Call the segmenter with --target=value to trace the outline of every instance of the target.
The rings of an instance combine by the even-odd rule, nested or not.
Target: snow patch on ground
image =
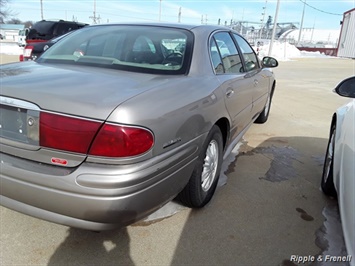
[[[274,42],[270,56],[275,58],[279,61],[287,61],[293,58],[301,57],[302,55],[300,51],[295,46],[290,44],[286,42],[283,43],[279,42]],[[270,44],[266,44],[255,49],[258,53],[259,57],[262,58],[268,55],[270,47]]]
[[[1,54],[14,55],[19,55],[23,54],[23,47],[20,47],[16,44],[18,43],[6,42],[0,42],[0,52]]]
[[[286,42],[283,42],[275,41],[272,48],[271,56],[275,58],[279,61],[288,61],[293,59],[294,58],[336,58],[334,57],[323,54],[319,52],[313,52],[301,51],[295,46]],[[253,48],[258,52],[259,57],[262,58],[268,55],[270,46],[271,45],[267,44],[262,46]]]

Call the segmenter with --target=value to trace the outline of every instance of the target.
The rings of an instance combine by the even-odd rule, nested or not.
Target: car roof
[[[44,22],[47,22],[55,24],[56,23],[65,24],[63,23],[68,24],[83,25],[83,26],[85,25],[89,25],[90,24],[79,22],[73,21],[59,20],[42,20],[35,23],[35,24],[39,23],[40,24]]]
[[[147,26],[166,27],[177,28],[189,30],[208,30],[212,31],[221,29],[222,30],[232,30],[231,28],[224,26],[216,25],[192,24],[172,23],[162,23],[158,22],[154,23],[143,23],[135,22],[133,23],[112,23],[95,25],[91,25],[88,27],[103,26],[108,26],[108,25],[112,26],[116,25],[117,26]]]

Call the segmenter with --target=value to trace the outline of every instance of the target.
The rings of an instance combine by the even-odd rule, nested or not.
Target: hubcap
[[[333,157],[334,153],[333,146],[334,148],[335,131],[333,131],[333,132],[330,139],[328,149],[327,156],[326,154],[325,167],[324,175],[323,177],[324,183],[326,183],[329,176],[331,170],[331,166],[333,162]]]
[[[206,155],[204,160],[203,169],[201,177],[201,186],[203,190],[203,191],[207,192],[211,187],[216,177],[218,164],[219,155],[218,152],[218,143],[214,140],[212,140],[209,144],[207,149],[206,151]]]

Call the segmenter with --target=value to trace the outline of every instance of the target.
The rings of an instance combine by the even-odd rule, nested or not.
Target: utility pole
[[[162,0],[160,0],[159,13],[159,23],[161,20],[161,6]]]
[[[298,39],[297,44],[298,44],[300,43],[301,35],[303,27],[304,14],[305,12],[306,0],[304,0],[304,5],[302,15],[301,22],[300,26]]]
[[[275,15],[273,29],[270,43],[269,48],[269,50],[268,55],[271,56],[273,45],[274,40],[276,31],[277,23],[279,8],[280,0],[278,0],[277,3]]]
[[[44,19],[43,10],[43,0],[40,0],[41,10],[41,19],[43,20]]]
[[[98,24],[101,18],[100,19],[100,14],[97,18],[96,13],[96,0],[94,0],[94,7],[93,16],[88,17],[91,18],[93,20],[93,24]]]
[[[182,22],[181,21],[181,7],[179,8],[178,19],[178,23]]]
[[[262,15],[261,22],[260,30],[259,39],[263,38],[262,37],[262,34],[263,30],[265,17],[266,13],[266,10],[267,0],[265,2],[264,8],[263,6],[263,10],[261,14]]]
[[[96,17],[96,0],[94,0],[94,4],[93,19],[93,24],[97,24]]]
[[[315,17],[314,22],[311,35],[311,43],[313,40],[313,35],[315,27],[315,23],[316,19]]]

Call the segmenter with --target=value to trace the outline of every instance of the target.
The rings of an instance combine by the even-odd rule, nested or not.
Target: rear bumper
[[[106,165],[86,163],[72,170],[40,164],[1,153],[1,163],[0,180],[1,184],[0,197],[0,204],[16,211],[45,220],[69,226],[98,231],[112,229],[130,224],[143,218],[159,208],[177,195],[187,183],[193,170],[198,151],[198,145],[189,144],[144,162],[132,165]]]

